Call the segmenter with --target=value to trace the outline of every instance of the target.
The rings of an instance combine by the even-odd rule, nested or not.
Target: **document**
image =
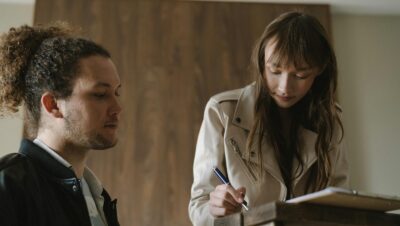
[[[288,203],[308,203],[326,205],[359,209],[378,211],[383,212],[395,210],[400,210],[400,197],[396,196],[392,196],[362,192],[354,190],[335,187],[329,187],[323,190],[298,197],[285,201]]]

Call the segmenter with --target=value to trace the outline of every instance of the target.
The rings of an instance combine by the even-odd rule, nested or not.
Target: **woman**
[[[207,104],[202,125],[199,134],[194,163],[194,177],[189,208],[190,217],[194,225],[212,225],[213,218],[227,215],[240,211],[242,202],[246,201],[249,208],[277,200],[282,201],[331,186],[348,186],[348,170],[346,157],[343,145],[343,127],[339,116],[341,109],[335,102],[337,78],[337,70],[335,54],[328,40],[326,32],[318,20],[311,16],[298,12],[290,12],[281,15],[268,25],[259,40],[253,52],[253,63],[256,73],[256,82],[241,89],[225,92],[212,97]],[[212,167],[217,167],[229,178],[231,185],[222,185],[212,171]]]

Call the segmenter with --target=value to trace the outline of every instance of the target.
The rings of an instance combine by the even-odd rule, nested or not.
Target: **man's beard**
[[[92,130],[85,133],[82,131],[84,131],[81,127],[82,124],[79,119],[79,115],[73,113],[69,112],[64,118],[65,121],[66,139],[75,145],[82,148],[98,150],[102,150],[110,148],[115,146],[118,140],[114,139],[107,139],[106,137],[99,135],[98,131]]]

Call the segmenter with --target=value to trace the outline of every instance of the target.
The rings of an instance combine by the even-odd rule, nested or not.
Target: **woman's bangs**
[[[312,37],[314,35],[307,34],[307,32],[303,32],[300,36],[298,32],[291,32],[298,35],[290,34],[278,34],[275,39],[276,41],[274,49],[268,60],[266,61],[278,65],[281,67],[289,67],[293,66],[296,68],[312,68],[316,67],[321,68],[325,65],[327,57],[324,53],[326,52],[319,40]]]

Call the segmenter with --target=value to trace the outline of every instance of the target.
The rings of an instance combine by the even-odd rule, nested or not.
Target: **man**
[[[119,225],[117,218],[116,201],[111,201],[110,197],[96,177],[85,165],[90,151],[108,149],[117,143],[116,131],[121,110],[118,100],[121,85],[118,73],[107,51],[102,47],[91,41],[73,36],[69,27],[64,24],[56,24],[48,27],[38,26],[34,27],[24,26],[12,29],[1,37],[0,56],[0,98],[0,113],[12,112],[23,103],[26,108],[28,117],[37,127],[37,137],[32,141],[23,139],[18,153],[10,154],[0,159],[0,226],[14,225],[67,226],[107,226]]]

